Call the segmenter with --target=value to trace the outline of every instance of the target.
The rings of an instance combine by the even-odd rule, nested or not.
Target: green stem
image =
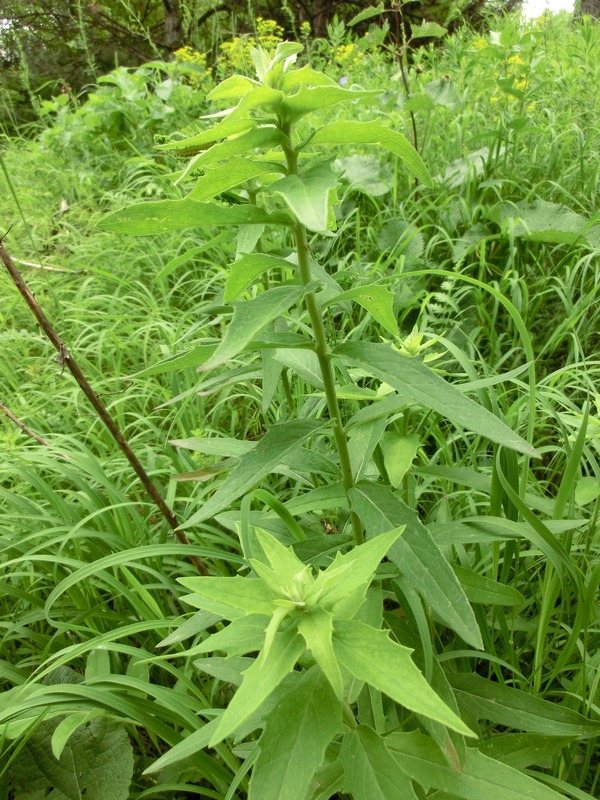
[[[331,360],[331,355],[321,312],[314,290],[307,289],[304,299],[311,323],[315,342],[315,351],[319,364],[324,387],[327,406],[331,420],[342,476],[342,484],[347,496],[355,484],[352,472],[348,446],[340,410],[337,398],[335,376]],[[302,283],[307,288],[312,282],[309,260],[309,249],[306,228],[297,220],[293,227],[295,237],[299,269]],[[351,510],[350,517],[356,545],[364,542],[364,533],[359,518]],[[298,174],[297,160],[299,155],[292,148],[284,147],[289,174]]]

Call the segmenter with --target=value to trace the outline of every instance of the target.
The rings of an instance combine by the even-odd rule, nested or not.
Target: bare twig
[[[71,274],[76,274],[74,271],[63,268],[60,268],[47,265],[43,265],[39,263],[26,261],[14,258],[13,261],[24,266],[43,270],[48,271]]]
[[[129,445],[120,429],[85,377],[79,366],[62,341],[45,315],[41,307],[19,273],[0,238],[0,258],[15,285],[35,317],[39,325],[58,353],[57,359],[62,366],[68,369],[125,456],[146,490],[181,543],[190,544],[186,535],[180,530],[178,521],[173,511],[165,502],[154,483]],[[195,556],[189,556],[190,561],[201,575],[208,574],[206,567],[202,561]]]
[[[4,404],[0,402],[0,409],[13,423],[30,437],[32,438],[42,445],[47,446],[51,446],[49,442],[37,434],[14,415]]]

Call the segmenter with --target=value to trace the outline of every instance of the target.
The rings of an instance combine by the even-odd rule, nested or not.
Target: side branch
[[[191,544],[186,536],[179,528],[178,520],[159,492],[156,486],[131,448],[118,426],[85,377],[79,366],[62,341],[45,315],[41,307],[19,273],[0,239],[0,258],[15,285],[35,317],[39,325],[58,353],[57,361],[68,369],[125,456],[142,483],[147,493],[154,502],[180,542],[184,544]],[[201,575],[208,574],[206,567],[196,556],[190,556],[189,560]]]

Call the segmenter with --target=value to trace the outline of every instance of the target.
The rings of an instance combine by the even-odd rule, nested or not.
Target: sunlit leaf
[[[410,172],[424,184],[431,187],[432,183],[429,173],[418,153],[403,134],[385,126],[378,120],[370,122],[358,122],[350,120],[340,120],[324,126],[318,130],[310,140],[310,145],[327,144],[377,144],[400,157],[405,163]]]
[[[356,620],[350,621],[335,619],[333,641],[334,649],[339,661],[354,677],[371,685],[408,709],[433,719],[463,734],[473,736],[472,732],[448,707],[431,688],[410,657],[411,650],[394,642],[385,631],[376,629]]]

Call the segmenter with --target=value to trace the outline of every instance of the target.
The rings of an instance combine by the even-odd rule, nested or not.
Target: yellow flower
[[[478,50],[480,50],[487,46],[487,41],[481,38],[474,42],[474,47]]]
[[[508,61],[509,64],[521,65],[526,64],[518,53],[516,53],[509,58]]]

